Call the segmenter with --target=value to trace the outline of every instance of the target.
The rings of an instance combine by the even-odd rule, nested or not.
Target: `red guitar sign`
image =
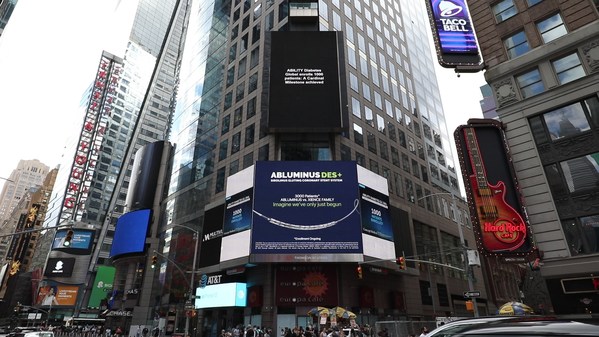
[[[490,252],[510,252],[516,250],[525,243],[527,235],[527,229],[526,224],[520,213],[505,201],[506,191],[506,184],[502,181],[498,181],[494,186],[488,182],[486,172],[480,152],[477,138],[473,127],[467,127],[462,129],[464,136],[473,171],[469,178],[472,188],[472,192],[475,205],[480,226],[480,230],[484,247]]]

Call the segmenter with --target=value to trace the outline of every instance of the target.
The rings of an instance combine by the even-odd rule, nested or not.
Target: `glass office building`
[[[263,0],[229,1],[192,1],[181,62],[177,100],[169,139],[175,146],[168,195],[163,203],[162,224],[165,230],[161,250],[164,255],[195,272],[201,287],[212,279],[247,284],[247,306],[223,305],[202,306],[196,317],[188,312],[199,333],[213,336],[223,328],[246,324],[272,327],[276,334],[280,327],[313,324],[313,317],[306,314],[311,306],[294,298],[283,304],[281,279],[287,267],[296,270],[319,270],[331,282],[327,289],[319,289],[332,297],[333,304],[353,309],[360,324],[371,324],[382,317],[427,319],[446,311],[459,316],[469,315],[462,292],[466,289],[464,273],[410,262],[406,270],[399,270],[393,259],[363,265],[363,280],[356,275],[356,263],[298,263],[260,262],[251,254],[224,263],[222,246],[214,246],[211,254],[207,253],[212,237],[221,237],[226,200],[231,191],[246,183],[235,179],[265,162],[307,162],[328,161],[353,162],[373,176],[386,178],[392,225],[396,234],[394,257],[402,254],[417,259],[463,267],[463,257],[456,223],[464,228],[467,245],[475,247],[465,204],[457,198],[457,208],[452,202],[452,194],[459,196],[459,187],[446,124],[429,45],[429,27],[424,3],[409,1],[336,0],[295,2]],[[285,35],[276,34],[303,31],[335,32],[337,52],[340,111],[339,127],[325,130],[315,121],[313,130],[295,129],[293,124],[308,125],[308,111],[296,113],[283,128],[273,127],[271,73],[274,68],[274,44],[285,47]],[[184,323],[187,286],[181,277],[168,276],[172,267],[165,263],[160,278],[166,283],[155,309],[177,331]],[[190,227],[199,233],[200,250],[195,267],[189,245],[190,231],[180,226]],[[288,39],[287,46],[301,52],[320,49],[317,40],[299,45]],[[477,288],[483,292],[478,304],[482,313],[487,311],[482,275],[477,273]]]

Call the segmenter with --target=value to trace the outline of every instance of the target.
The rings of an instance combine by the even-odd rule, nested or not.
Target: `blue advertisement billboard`
[[[248,189],[227,198],[226,201],[226,205],[224,217],[223,231],[222,235],[224,236],[245,230],[250,229],[251,225],[252,211],[252,199],[253,189]]]
[[[362,253],[362,233],[359,210],[359,200],[356,163],[339,161],[287,162],[256,162],[254,189],[254,210],[251,241],[251,252],[253,261],[269,261],[296,262],[300,259],[311,261],[341,261],[343,254],[347,254],[350,262],[356,258],[348,255]]]
[[[61,229],[56,232],[52,246],[52,250],[57,250],[67,252],[71,254],[80,255],[85,255],[90,253],[92,247],[94,235],[94,231],[92,230],[76,229],[74,228],[71,242],[69,246],[64,246],[65,237],[68,231],[67,229]]]
[[[389,197],[363,185],[360,185],[360,211],[362,218],[362,225],[364,233],[366,233],[386,240],[393,241],[393,235],[392,226],[389,209]]]
[[[144,251],[147,232],[151,216],[151,210],[147,209],[124,213],[117,221],[112,246],[111,245],[110,257],[112,258],[120,255],[132,253],[143,253]]]

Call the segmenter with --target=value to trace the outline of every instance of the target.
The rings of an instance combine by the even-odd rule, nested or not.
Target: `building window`
[[[347,145],[341,144],[340,146],[340,150],[341,160],[344,161],[351,161],[351,150]]]
[[[585,73],[578,55],[577,53],[573,53],[562,58],[552,61],[552,64],[554,68],[560,84],[564,84],[575,80],[584,77]]]
[[[529,51],[530,49],[524,30],[517,33],[507,38],[504,42],[507,52],[509,58],[511,59],[523,54]]]
[[[389,160],[388,147],[386,142],[381,139],[379,139],[379,146],[380,150],[381,158],[388,161]]]
[[[239,106],[241,107],[236,108],[233,115],[233,126],[235,127],[241,124],[242,122],[243,106]]]
[[[228,140],[226,139],[220,143],[219,152],[219,161],[224,159],[227,157],[228,149]]]
[[[391,146],[391,152],[392,164],[393,164],[398,167],[400,167],[399,151],[395,147]]]
[[[558,13],[544,20],[537,23],[537,27],[544,43],[547,43],[556,39],[566,34],[567,30],[559,13]]]
[[[236,89],[236,102],[238,102],[242,100],[244,98],[245,94],[245,82],[239,83]]]
[[[247,116],[246,118],[248,119],[256,114],[256,97],[254,97],[250,99],[247,104]]]
[[[367,144],[369,151],[375,154],[377,154],[377,149],[376,138],[374,134],[369,131],[367,131]]]
[[[257,89],[258,85],[258,73],[254,73],[254,74],[250,76],[248,84],[248,94],[251,93]]]
[[[598,160],[599,156],[599,152],[588,155],[568,160],[560,163],[560,166],[567,186],[570,193],[583,191],[586,190],[597,189],[599,186],[599,164]]]
[[[258,65],[259,61],[259,46],[258,46],[251,51],[250,58],[250,69]]]
[[[226,134],[229,131],[230,127],[230,115],[226,115],[223,119],[222,125],[221,132],[222,135]]]
[[[544,0],[527,0],[527,3],[529,7],[533,6],[543,1]]]
[[[503,0],[498,3],[492,7],[496,20],[499,23],[504,21],[512,17],[517,14],[517,9],[514,4],[512,0]]]
[[[545,90],[540,73],[538,69],[535,69],[531,71],[516,77],[516,79],[520,88],[523,98],[527,98],[541,93]]]
[[[237,133],[233,135],[232,140],[231,154],[237,153],[240,149],[240,144],[241,134],[242,133],[238,132]]]
[[[354,142],[359,145],[362,146],[364,145],[364,141],[363,132],[362,128],[358,125],[354,123],[353,125],[354,133]]]
[[[248,146],[254,143],[255,133],[255,127],[253,123],[252,125],[248,126],[245,131],[245,140],[244,145],[247,146]]]
[[[244,155],[243,160],[243,167],[244,169],[249,167],[253,165],[254,163],[253,156],[253,152],[247,153],[249,154]]]
[[[359,118],[361,118],[360,104],[359,100],[354,97],[351,98],[352,102],[352,111],[353,115]]]
[[[216,181],[215,192],[218,193],[224,191],[225,183],[225,168],[223,167],[224,168],[219,168],[217,171]]]
[[[530,118],[530,124],[533,136],[535,141],[538,145],[546,143],[549,141],[559,140],[565,137],[574,136],[592,129],[589,120],[595,121],[599,116],[599,99],[596,95],[584,100],[547,112],[542,115]]]
[[[267,144],[265,145],[260,147],[258,153],[258,160],[261,161],[268,161],[269,159],[269,144]]]
[[[576,219],[563,221],[562,225],[564,232],[570,251],[573,256],[587,254],[594,254],[599,252],[599,215],[593,215],[584,217]]]

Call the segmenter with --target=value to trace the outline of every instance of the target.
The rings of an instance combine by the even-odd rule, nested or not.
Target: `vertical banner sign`
[[[465,0],[430,0],[427,2],[429,14],[429,18],[433,29],[433,35],[437,51],[439,62],[443,67],[453,67],[461,65],[478,65],[481,61],[478,51],[478,47],[471,20]]]
[[[108,123],[108,119],[111,114],[112,104],[116,96],[116,88],[121,70],[122,64],[116,62],[111,58],[103,55],[98,69],[86,111],[69,177],[67,183],[65,194],[60,216],[61,220],[71,220],[80,221],[84,211],[95,168],[96,162],[99,158],[100,150]]]
[[[389,209],[389,197],[366,186],[360,185],[360,200],[361,208],[362,226],[364,232],[377,237],[391,241],[393,241],[393,232]]]
[[[528,222],[517,186],[518,187],[504,135],[499,123],[491,120],[470,120],[468,126],[460,126],[454,133],[470,206],[470,211],[474,229],[477,236],[477,244],[480,250],[487,255],[518,256],[528,255],[533,249]]]
[[[302,162],[268,162],[256,162],[254,193],[254,210],[251,243],[251,252],[255,261],[307,262],[322,261],[355,261],[362,252],[362,243],[356,163],[352,162],[328,161]]]
[[[93,285],[90,297],[88,304],[88,307],[93,308],[99,308],[102,301],[109,298],[112,293],[114,277],[115,275],[115,268],[110,266],[98,266],[96,276]]]

